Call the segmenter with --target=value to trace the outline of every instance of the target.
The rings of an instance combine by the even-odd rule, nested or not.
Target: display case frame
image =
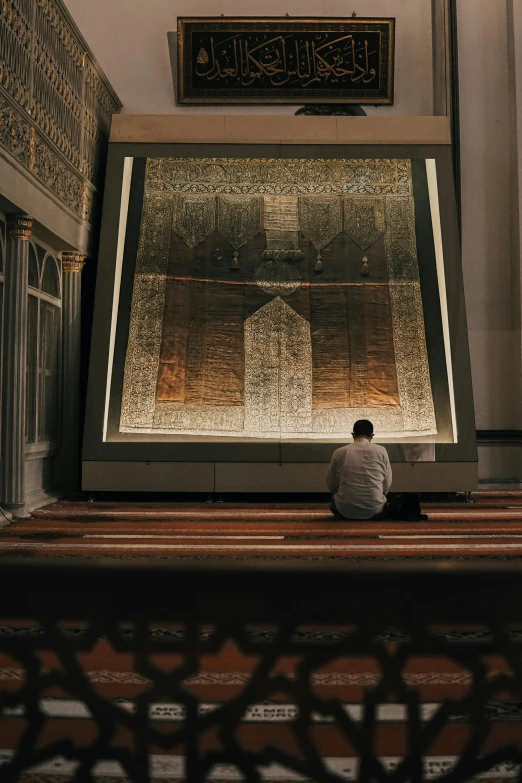
[[[457,443],[435,443],[433,448],[415,453],[401,445],[386,444],[394,465],[395,487],[445,491],[474,489],[477,479],[475,428],[451,152],[449,124],[447,118],[309,117],[213,117],[211,127],[206,117],[122,117],[115,118],[109,151],[95,307],[83,457],[83,488],[88,490],[223,491],[324,491],[327,462],[340,442],[276,440],[261,441],[214,439],[196,436],[175,442],[168,438],[122,434],[116,439],[107,439],[110,394],[130,179],[129,160],[136,157],[173,156],[245,156],[293,158],[319,157],[404,158],[435,161],[441,229],[440,243],[444,266],[449,344],[451,348],[455,420],[458,432]]]

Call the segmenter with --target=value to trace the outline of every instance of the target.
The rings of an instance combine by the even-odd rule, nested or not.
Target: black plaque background
[[[394,85],[394,46],[395,22],[394,18],[378,19],[343,19],[263,18],[257,17],[199,18],[178,18],[178,103],[206,104],[211,103],[225,104],[230,103],[284,103],[288,104],[319,103],[392,104]],[[302,52],[308,40],[310,52],[314,43],[322,45],[328,36],[332,39],[353,33],[356,44],[356,61],[366,67],[364,40],[368,40],[370,52],[378,48],[378,53],[370,56],[367,67],[377,69],[377,77],[366,84],[362,78],[354,83],[347,75],[334,82],[330,78],[311,83],[305,87],[300,84],[311,80],[293,76],[285,83],[286,74],[276,74],[272,77],[264,73],[254,79],[251,85],[243,86],[238,78],[222,71],[238,66],[233,55],[232,38],[249,43],[250,48],[259,44],[265,35],[268,39],[282,35],[288,45],[287,70],[294,70],[295,34],[299,36]],[[211,37],[214,42],[213,49],[221,69],[212,68],[212,59],[206,64],[197,64],[197,57],[202,48],[212,58]],[[198,77],[197,71],[214,71],[213,79]]]

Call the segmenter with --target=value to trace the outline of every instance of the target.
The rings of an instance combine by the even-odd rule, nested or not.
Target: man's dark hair
[[[357,437],[369,437],[373,434],[374,430],[372,422],[368,420],[359,420],[354,423],[353,429],[353,435]]]

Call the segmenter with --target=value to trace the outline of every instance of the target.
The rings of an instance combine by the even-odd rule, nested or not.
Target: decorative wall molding
[[[100,68],[61,0],[0,0],[0,145],[11,159],[22,165],[40,183],[81,219],[93,224],[97,211],[97,192],[101,184],[112,114],[121,111],[121,103]]]

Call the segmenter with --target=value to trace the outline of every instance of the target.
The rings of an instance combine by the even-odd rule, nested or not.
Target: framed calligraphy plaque
[[[197,17],[178,19],[178,102],[182,104],[283,103],[290,104],[319,103],[393,104],[395,19],[343,18],[326,19],[284,18]]]

